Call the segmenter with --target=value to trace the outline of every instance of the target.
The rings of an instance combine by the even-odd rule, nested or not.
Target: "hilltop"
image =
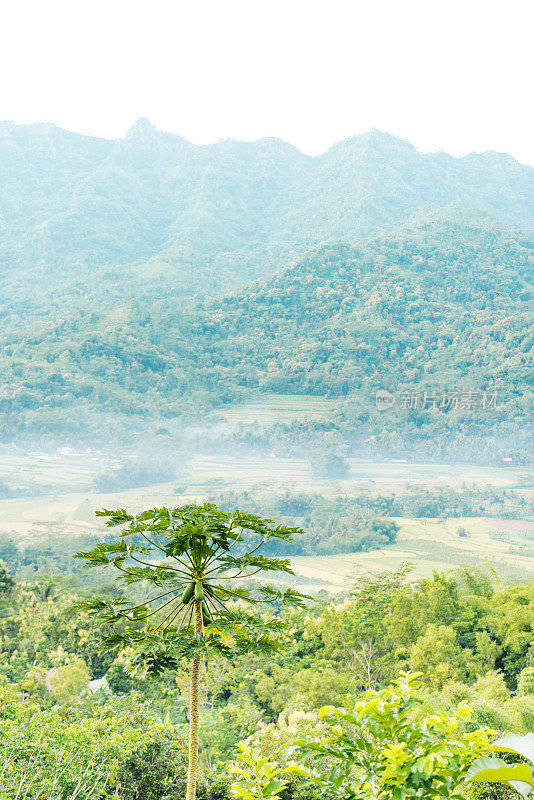
[[[192,418],[205,410],[245,396],[251,391],[338,397],[345,407],[335,424],[358,439],[375,432],[428,441],[446,436],[503,437],[524,452],[529,403],[528,391],[530,312],[530,286],[534,250],[528,240],[484,215],[451,208],[416,216],[396,231],[355,244],[341,240],[314,248],[271,277],[258,280],[216,299],[145,304],[131,299],[87,313],[83,308],[45,322],[35,321],[15,334],[2,335],[2,367],[8,377],[2,401],[4,438],[22,433],[81,434],[102,425],[102,415],[125,415],[135,419]],[[373,395],[379,387],[396,391],[443,389],[498,391],[500,407],[481,416],[469,410],[444,413],[399,412],[378,418]]]
[[[418,212],[434,206],[459,205],[487,213],[531,237],[534,231],[534,170],[507,155],[490,152],[455,158],[444,153],[421,153],[408,142],[375,130],[334,145],[320,157],[309,157],[278,138],[252,142],[226,141],[197,147],[181,137],[157,130],[143,118],[123,138],[112,141],[65,131],[50,124],[20,125],[0,122],[0,290],[7,324],[61,305],[67,295],[78,305],[130,293],[147,301],[185,296],[219,294],[230,287],[271,275],[303,251],[342,237],[354,242],[391,230]]]

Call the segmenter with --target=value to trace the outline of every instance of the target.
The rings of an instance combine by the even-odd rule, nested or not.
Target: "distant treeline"
[[[534,513],[534,502],[516,490],[493,488],[453,488],[445,486],[430,490],[422,487],[409,487],[403,494],[389,493],[326,496],[318,493],[290,492],[276,493],[260,485],[240,492],[226,491],[215,493],[213,499],[216,504],[229,510],[246,507],[255,512],[263,511],[267,516],[304,528],[305,533],[290,545],[271,545],[272,554],[309,555],[324,555],[368,551],[386,546],[396,541],[398,528],[392,517],[418,518],[483,517],[506,519],[526,518]],[[50,535],[42,535],[30,542],[21,543],[17,534],[0,533],[0,559],[4,560],[13,574],[25,576],[62,574],[71,575],[84,574],[84,582],[98,583],[98,574],[83,571],[79,561],[71,558],[75,552],[92,547],[100,537],[96,534],[67,535],[51,529]],[[108,476],[97,477],[98,484],[112,492],[113,480],[122,481],[125,477],[121,470]],[[183,493],[186,487],[181,486],[175,490]],[[170,466],[162,464],[162,471]]]
[[[79,551],[96,545],[100,539],[96,534],[90,534],[70,535],[66,533],[52,532],[48,535],[40,535],[30,542],[20,543],[19,537],[15,534],[0,533],[0,559],[5,562],[11,574],[15,574],[30,579],[46,575],[59,575],[70,576],[83,575],[83,585],[87,587],[94,586],[100,582],[98,572],[84,570],[79,561],[72,558],[73,554]]]

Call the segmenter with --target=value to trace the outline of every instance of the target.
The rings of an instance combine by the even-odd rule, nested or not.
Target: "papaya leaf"
[[[495,752],[506,752],[520,755],[534,763],[534,733],[529,733],[525,735],[520,735],[512,734],[496,739],[491,746],[491,750]]]
[[[516,785],[512,788],[523,787],[520,793],[525,797],[530,795],[534,786],[531,770],[528,764],[516,764],[510,765],[501,759],[495,758],[482,758],[473,764],[469,769],[465,778],[465,782],[483,783],[492,783],[490,782],[503,783],[512,786],[512,780]]]

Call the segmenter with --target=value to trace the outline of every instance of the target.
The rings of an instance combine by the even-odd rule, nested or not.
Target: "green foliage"
[[[55,661],[56,665],[49,669],[37,666],[30,670],[22,680],[21,685],[24,691],[29,693],[32,698],[44,704],[47,699],[65,706],[73,705],[87,688],[90,675],[86,664],[83,659],[64,653],[60,648],[54,653],[50,653],[49,657]]]
[[[501,783],[511,787],[522,797],[527,797],[531,795],[534,789],[534,781],[531,764],[523,763],[510,764],[500,758],[482,758],[472,765],[467,775],[466,781],[477,783]],[[532,733],[524,736],[510,735],[495,740],[490,748],[491,752],[507,753],[522,757],[534,762],[534,735]]]
[[[0,536],[0,556],[6,563],[9,571],[13,575],[27,579],[37,579],[47,582],[68,584],[69,580],[64,581],[58,580],[58,576],[70,576],[82,573],[82,565],[72,561],[72,556],[82,548],[87,548],[97,543],[101,537],[94,534],[82,534],[66,536],[62,534],[49,534],[21,544],[20,537],[9,535]],[[100,581],[96,572],[90,582],[94,585]],[[90,577],[84,569],[84,586],[88,586],[87,582]],[[71,585],[77,582],[70,580]]]
[[[130,458],[127,463],[108,472],[99,473],[94,480],[94,487],[97,492],[117,492],[132,488],[173,480],[177,473],[176,465],[172,459],[167,459],[160,454],[158,458],[150,459],[145,455],[141,458],[134,459]]]
[[[324,479],[341,479],[347,477],[350,471],[350,466],[347,461],[340,456],[334,453],[325,453],[320,455],[313,459],[312,464],[312,474],[316,477]]]
[[[387,671],[387,663],[395,652],[388,631],[388,612],[395,598],[402,595],[405,578],[410,569],[407,564],[395,571],[375,576],[365,576],[359,579],[352,591],[350,604],[339,609],[330,607],[325,613],[323,619],[323,639],[326,653],[338,661],[351,660],[360,685],[369,688],[382,681]]]
[[[235,747],[236,742],[247,738],[255,732],[263,716],[261,709],[250,702],[242,702],[238,704],[229,701],[226,705],[204,710],[199,725],[200,739],[202,743],[202,755],[207,763],[212,764],[229,760]]]
[[[342,709],[326,708],[321,712],[328,729],[328,737],[297,741],[297,746],[314,755],[320,764],[327,762],[328,770],[308,770],[309,778],[319,785],[324,797],[346,800],[359,800],[377,798],[404,800],[411,797],[438,798],[455,796],[472,760],[487,753],[494,733],[490,731],[476,731],[461,735],[458,730],[460,722],[469,712],[465,711],[456,716],[434,715],[419,722],[410,722],[410,710],[417,701],[416,691],[417,683],[416,676],[404,675],[390,686],[378,692],[367,692],[350,713]]]
[[[276,621],[268,637],[283,636],[284,650],[256,647],[243,652],[231,645],[229,654],[210,649],[209,669],[203,672],[200,697],[200,753],[199,800],[228,800],[228,760],[237,741],[247,737],[247,744],[281,769],[291,764],[286,747],[294,738],[323,741],[333,720],[326,716],[319,718],[314,708],[332,704],[353,713],[368,685],[380,691],[399,670],[420,659],[425,687],[417,691],[418,701],[407,708],[407,722],[418,730],[432,717],[460,718],[453,737],[457,741],[487,725],[501,733],[534,731],[534,697],[527,691],[532,660],[532,584],[504,586],[491,571],[467,568],[412,581],[408,567],[395,572],[359,578],[348,596],[303,608],[284,603],[276,596],[269,615],[261,612],[261,624]],[[83,599],[60,581],[31,584],[17,579],[9,592],[0,598],[0,686],[8,687],[3,697],[3,719],[19,719],[24,712],[36,717],[25,758],[47,751],[42,780],[54,779],[65,753],[52,735],[49,745],[37,737],[38,728],[48,741],[48,721],[65,720],[60,733],[72,741],[75,720],[90,728],[111,715],[127,716],[124,732],[134,725],[137,713],[161,727],[162,733],[119,750],[107,774],[115,776],[106,790],[124,800],[183,800],[186,777],[186,711],[190,693],[188,663],[177,658],[175,667],[150,678],[143,669],[128,675],[135,654],[127,648],[114,661],[111,653],[101,653],[91,635],[92,619],[87,610],[72,607]],[[318,785],[307,786],[302,776],[285,773],[281,800],[318,800]],[[159,550],[153,559],[134,548],[149,546],[139,531],[116,539],[129,545],[131,555],[159,569],[165,563]],[[132,598],[129,608],[165,591],[167,584],[149,591],[141,579],[123,588]],[[121,545],[117,551],[97,551],[94,560],[117,559],[124,570],[149,568],[126,558]],[[173,604],[146,620],[134,618],[117,622],[119,634],[124,623],[141,632],[146,625],[158,626]],[[145,520],[144,534],[161,538],[158,526],[168,524],[157,516]],[[228,552],[237,560],[254,547],[247,535]],[[106,607],[115,608],[120,589],[114,586],[100,597]],[[224,601],[230,613],[245,613],[245,600],[233,597]],[[254,576],[243,585],[253,601],[268,598],[254,586]],[[112,512],[111,523],[117,523],[118,533],[127,531],[133,520],[122,523],[123,513]],[[182,598],[186,577],[169,596],[185,610]],[[480,797],[476,784],[462,791],[469,798]],[[300,766],[308,769],[311,750],[297,759]],[[473,709],[468,719],[456,711],[466,703]],[[86,691],[87,677],[101,679],[90,685],[92,694]],[[22,735],[22,723],[8,737]],[[251,604],[254,617],[263,603]],[[516,756],[503,756],[512,765]],[[484,789],[492,798],[497,789]],[[327,776],[327,761],[320,774]],[[426,645],[434,638],[434,651]],[[94,753],[95,742],[86,745]]]
[[[489,462],[510,455],[519,463],[530,460],[525,424],[529,417],[528,360],[530,327],[528,283],[532,256],[532,245],[481,216],[433,212],[396,232],[355,245],[333,241],[307,253],[278,274],[216,300],[197,301],[177,307],[167,302],[124,299],[100,304],[96,313],[79,300],[72,302],[70,314],[46,314],[46,323],[30,316],[25,327],[7,328],[0,340],[0,365],[7,375],[0,403],[0,436],[7,440],[16,437],[86,437],[91,432],[102,440],[141,431],[152,422],[159,427],[168,420],[199,420],[206,410],[247,397],[251,391],[338,397],[341,405],[334,418],[306,425],[307,453],[323,477],[342,478],[346,468],[345,453],[316,453],[313,447],[326,430],[336,430],[361,453],[394,458],[471,458]],[[472,389],[498,393],[498,409],[448,408],[401,408],[401,392],[440,393],[444,388],[461,393]],[[374,394],[383,382],[399,396],[395,407],[383,415],[375,408]],[[283,443],[293,431],[278,429],[278,437]]]
[[[411,647],[409,665],[411,670],[420,672],[423,668],[432,686],[441,687],[444,682],[455,680],[467,680],[471,673],[468,653],[458,646],[455,629],[451,626],[439,625],[430,623],[424,632]]]
[[[239,604],[251,607],[276,602],[290,606],[302,605],[306,596],[292,589],[281,592],[269,586],[260,586],[254,594],[248,589],[234,586],[235,580],[245,580],[260,572],[293,572],[288,559],[266,557],[256,552],[267,542],[274,540],[289,541],[302,530],[281,525],[274,527],[271,520],[237,511],[229,514],[208,503],[201,506],[190,505],[179,508],[155,508],[133,516],[123,509],[97,512],[110,527],[122,526],[120,537],[76,556],[84,559],[89,567],[112,566],[119,573],[118,578],[125,588],[141,584],[157,590],[156,595],[134,604],[124,596],[111,599],[96,598],[82,604],[82,608],[95,618],[101,631],[104,649],[110,651],[131,648],[135,655],[132,663],[156,675],[167,669],[177,669],[182,658],[213,651],[228,656],[234,653],[277,648],[277,635],[284,626],[280,620],[263,618],[241,610]],[[232,555],[231,548],[245,544],[247,535],[255,538],[254,548]],[[202,605],[201,631],[196,630],[195,607]]]
[[[532,584],[503,587],[488,585],[487,576],[476,570],[462,570],[455,574],[434,574],[432,578],[421,579],[410,586],[403,585],[402,576],[392,573],[358,581],[356,592],[363,592],[360,606],[355,602],[341,608],[330,608],[324,613],[322,638],[327,652],[341,664],[351,662],[363,685],[375,685],[392,676],[402,665],[423,670],[429,683],[439,688],[445,681],[464,681],[468,683],[494,669],[501,670],[509,688],[515,688],[518,675],[524,665],[532,638]],[[376,594],[376,613],[367,610]]]
[[[7,566],[4,561],[0,558],[0,595],[8,593],[13,588],[14,584],[13,578],[8,574],[8,570]]]
[[[128,758],[123,761],[117,773],[116,782],[116,796],[122,800],[182,800],[186,790],[187,760],[187,742],[181,732],[168,728],[158,738],[133,752]],[[229,777],[224,770],[211,770],[206,768],[201,771],[197,788],[197,796],[199,800],[229,800],[230,796]]]
[[[287,785],[287,781],[283,780],[283,776],[290,773],[299,773],[305,775],[304,771],[300,770],[296,765],[280,769],[276,763],[272,762],[266,757],[262,757],[258,750],[239,742],[238,747],[240,751],[237,755],[238,762],[231,765],[231,772],[237,778],[232,785],[232,796],[244,800],[267,800],[271,798],[278,798]]]
[[[519,695],[534,695],[534,667],[530,666],[523,668],[519,674],[517,687]]]
[[[24,787],[26,800],[40,800],[44,797],[87,799],[91,797],[103,797],[108,789],[112,795],[120,765],[138,750],[166,735],[166,728],[160,724],[147,704],[141,704],[132,697],[119,701],[115,701],[88,714],[73,710],[68,711],[57,706],[48,711],[42,711],[10,687],[0,688],[1,701],[0,736],[3,745],[0,757],[0,797],[8,799],[20,796],[20,786]]]
[[[532,209],[533,171],[508,156],[487,153],[458,160],[438,153],[423,154],[403,140],[375,130],[337,144],[314,159],[276,138],[250,142],[225,141],[199,148],[178,136],[158,131],[143,118],[121,140],[109,141],[74,133],[46,124],[20,126],[7,122],[1,124],[0,171],[0,209],[4,222],[0,261],[5,270],[33,268],[31,274],[47,291],[46,277],[59,275],[81,302],[88,287],[87,269],[98,270],[93,292],[111,291],[113,298],[150,274],[152,287],[143,287],[147,297],[213,292],[248,275],[264,275],[289,254],[333,238],[361,239],[404,221],[418,209],[458,202],[484,210],[528,232],[534,228]],[[33,300],[29,285],[21,297]],[[108,266],[119,264],[122,269],[112,272]]]
[[[104,675],[113,658],[99,652],[98,645],[91,639],[90,632],[92,620],[84,610],[73,613],[73,603],[80,598],[69,591],[48,591],[49,585],[41,586],[23,582],[16,585],[9,598],[9,605],[0,605],[0,633],[2,645],[0,664],[0,672],[13,682],[28,680],[27,689],[32,695],[35,691],[40,698],[51,692],[51,685],[45,677],[52,670],[56,670],[73,663],[83,657],[84,666],[95,679]],[[83,681],[75,681],[73,685],[83,686]]]
[[[242,492],[225,492],[217,496],[217,504],[226,509],[245,504],[259,514],[260,508],[271,516],[280,518],[290,525],[300,525],[304,530],[303,534],[291,543],[272,541],[266,544],[266,551],[271,554],[312,555],[367,551],[394,543],[397,537],[398,527],[393,520],[379,518],[374,510],[367,507],[358,499],[346,496],[329,497],[316,493],[310,494],[285,492],[278,495],[259,486]]]
[[[261,572],[285,572],[293,575],[289,559],[269,558],[258,552],[266,542],[273,539],[289,541],[301,530],[281,525],[273,527],[273,521],[235,510],[231,515],[208,503],[201,506],[189,505],[178,508],[154,508],[133,516],[123,509],[95,512],[105,518],[109,527],[122,526],[120,538],[98,545],[88,552],[76,554],[91,567],[113,566],[119,573],[118,580],[127,590],[136,585],[158,589],[158,594],[133,605],[124,596],[111,600],[96,598],[82,605],[93,616],[101,630],[104,650],[129,650],[133,652],[132,665],[144,669],[154,677],[170,669],[177,670],[185,657],[191,661],[188,777],[186,792],[186,800],[195,800],[198,774],[198,731],[199,709],[198,701],[201,655],[215,653],[228,657],[238,653],[272,651],[280,646],[279,632],[285,627],[281,620],[242,611],[240,606],[253,607],[260,603],[304,606],[305,596],[292,588],[282,592],[267,586],[258,587],[255,595],[236,584]],[[255,541],[251,548],[245,540],[252,536]],[[242,546],[234,554],[230,552],[233,546]]]

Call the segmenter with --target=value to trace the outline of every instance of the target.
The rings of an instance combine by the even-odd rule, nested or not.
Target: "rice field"
[[[287,422],[296,421],[301,422],[319,420],[333,414],[339,406],[340,402],[338,398],[327,398],[308,395],[280,395],[262,392],[261,397],[258,392],[258,397],[242,403],[236,403],[214,416],[217,421],[234,426],[252,424],[267,427],[277,422]],[[254,397],[254,391],[249,393]]]
[[[516,466],[483,467],[468,465],[410,464],[401,461],[369,462],[349,458],[350,472],[344,480],[321,480],[312,476],[308,459],[275,454],[194,452],[195,431],[191,431],[191,455],[176,480],[114,493],[95,492],[94,477],[121,464],[121,458],[89,449],[79,453],[64,447],[53,452],[21,452],[9,447],[0,450],[0,481],[23,488],[25,495],[0,500],[0,531],[15,535],[21,541],[53,533],[67,535],[99,529],[101,523],[93,517],[95,508],[123,506],[135,510],[148,506],[200,501],[224,490],[240,491],[256,487],[274,491],[319,492],[325,495],[404,492],[411,486],[428,488],[474,486],[519,488],[525,495],[532,492],[534,470]],[[526,520],[472,518],[464,520],[399,519],[400,531],[398,542],[385,550],[336,556],[297,557],[293,559],[297,582],[314,590],[340,591],[347,588],[357,575],[385,571],[407,561],[413,564],[416,574],[425,575],[463,563],[490,563],[507,576],[534,577],[534,525]],[[266,395],[226,409],[208,419],[201,433],[238,430],[240,425],[255,425],[263,429],[278,421],[325,419],[335,412],[340,401],[314,397]],[[467,538],[460,538],[457,530],[461,526],[467,530]]]
[[[496,569],[501,577],[517,580],[534,579],[534,522],[527,520],[509,520],[472,517],[466,518],[452,518],[445,520],[395,518],[400,528],[397,543],[384,549],[369,552],[318,557],[298,557],[293,559],[293,565],[297,578],[304,581],[316,591],[323,588],[329,591],[346,591],[357,576],[375,574],[399,567],[402,563],[409,562],[413,567],[413,574],[419,577],[431,575],[434,570],[443,571],[465,564],[479,566],[487,565]],[[509,541],[493,539],[494,533],[508,533]],[[459,536],[458,530],[462,526],[468,534],[465,538]]]

